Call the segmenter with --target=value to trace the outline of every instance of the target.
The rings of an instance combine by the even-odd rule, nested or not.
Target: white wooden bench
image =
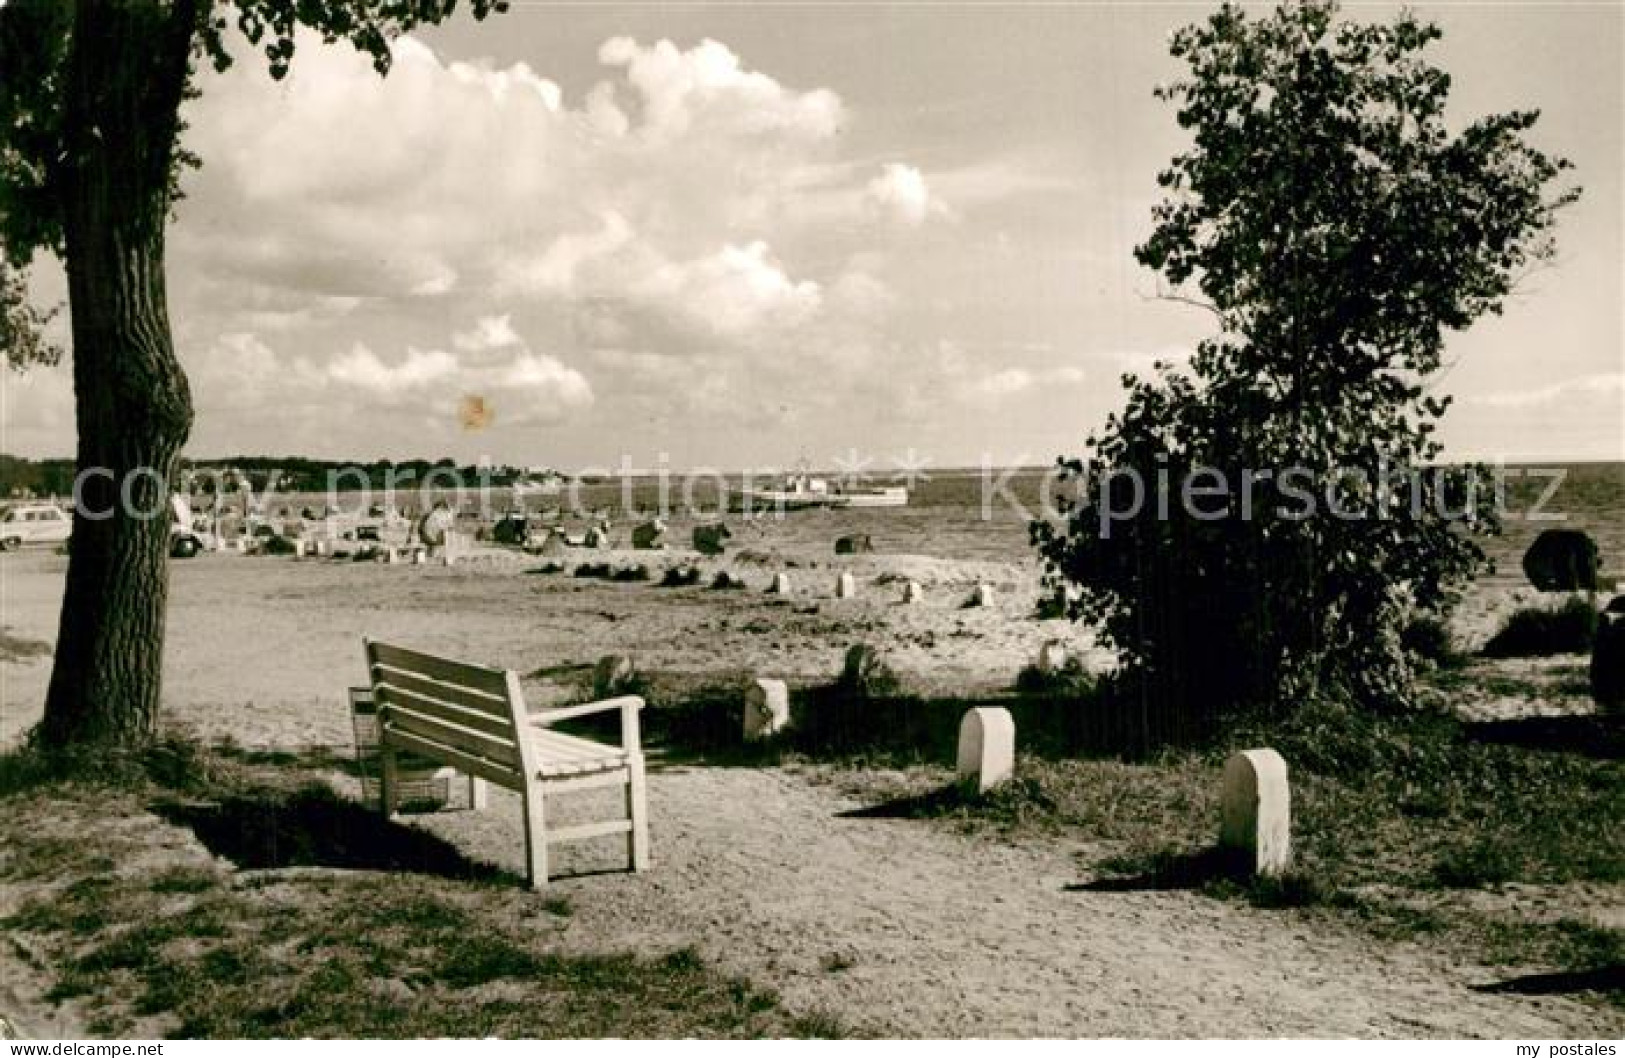
[[[484,781],[518,792],[522,797],[528,881],[533,889],[545,886],[548,878],[547,845],[625,833],[632,870],[647,870],[649,860],[644,766],[638,728],[643,699],[631,695],[529,714],[516,672],[474,665],[364,639],[371,684],[379,712],[383,813],[391,817],[398,806],[397,751],[445,763],[470,776],[472,807],[484,807]],[[550,829],[546,824],[545,795],[609,786],[625,787],[625,818]],[[621,712],[621,743],[619,747],[553,730],[551,724],[613,709]]]

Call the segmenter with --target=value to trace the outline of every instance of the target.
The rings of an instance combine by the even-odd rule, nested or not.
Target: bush
[[[296,546],[294,542],[286,537],[279,535],[272,535],[263,539],[260,545],[260,553],[264,555],[271,555],[282,556],[295,554]]]
[[[1589,673],[1590,690],[1597,705],[1606,713],[1619,712],[1625,705],[1625,616],[1611,612],[1608,618],[1600,623],[1596,633]]]
[[[1525,657],[1589,653],[1595,638],[1599,619],[1596,610],[1588,599],[1575,595],[1555,608],[1539,607],[1524,607],[1511,614],[1483,649],[1484,656],[1495,658]]]
[[[1401,633],[1400,642],[1408,654],[1441,668],[1456,668],[1465,663],[1465,658],[1458,648],[1453,635],[1445,618],[1431,614],[1424,614],[1414,618],[1407,623]]]
[[[1185,363],[1125,377],[1126,403],[1087,439],[1084,457],[1062,460],[1057,515],[1031,523],[1049,588],[1070,587],[1068,613],[1095,626],[1103,645],[1118,650],[1133,703],[1170,729],[1226,722],[1248,712],[1284,717],[1321,692],[1345,693],[1367,707],[1401,706],[1410,696],[1412,669],[1400,639],[1410,607],[1434,608],[1487,564],[1475,538],[1500,526],[1487,468],[1441,465],[1437,426],[1450,404],[1429,391],[1443,365],[1441,336],[1498,309],[1525,263],[1553,255],[1554,210],[1577,196],[1559,178],[1568,165],[1525,142],[1532,114],[1493,115],[1462,131],[1445,120],[1449,78],[1424,54],[1439,32],[1405,14],[1390,22],[1344,21],[1330,0],[1305,0],[1256,15],[1235,5],[1172,34],[1169,49],[1183,70],[1159,90],[1194,143],[1157,176],[1166,195],[1135,258],[1181,295],[1212,309],[1218,328]]]
[[[1016,681],[1016,690],[1028,694],[1042,694],[1069,697],[1083,697],[1091,695],[1095,690],[1095,680],[1092,674],[1085,668],[1081,659],[1076,657],[1069,657],[1062,667],[1046,671],[1034,663],[1029,663],[1019,671]]]
[[[1528,548],[1522,560],[1522,568],[1533,586],[1542,591],[1594,590],[1598,589],[1599,551],[1594,540],[1585,531],[1574,529],[1549,529],[1542,532]]]
[[[689,565],[667,567],[659,584],[664,587],[681,587],[698,585],[701,578],[701,571],[697,566]]]

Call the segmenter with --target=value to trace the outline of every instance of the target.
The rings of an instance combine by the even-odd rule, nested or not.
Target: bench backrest
[[[377,708],[381,741],[451,764],[463,772],[514,790],[523,790],[527,775],[532,773],[529,745],[518,734],[526,728],[526,711],[517,675],[513,672],[472,665],[392,645],[365,640],[366,657]]]

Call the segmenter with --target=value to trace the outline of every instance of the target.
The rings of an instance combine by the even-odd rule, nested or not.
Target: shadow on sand
[[[932,790],[922,794],[900,798],[865,807],[837,813],[837,818],[850,819],[922,819],[941,815],[961,807],[977,803],[977,798],[967,793],[956,784]]]
[[[1595,992],[1625,999],[1625,963],[1615,963],[1589,970],[1557,972],[1526,975],[1491,984],[1476,986],[1475,990],[1486,993],[1532,995],[1554,995],[1581,992]]]
[[[419,873],[471,881],[512,880],[506,871],[468,859],[452,845],[428,833],[384,820],[378,812],[343,798],[325,786],[313,785],[293,791],[264,790],[230,795],[208,802],[159,802],[151,809],[162,818],[191,829],[210,851],[233,862],[240,869],[315,867]]]
[[[1122,892],[1198,890],[1219,882],[1245,880],[1247,876],[1245,857],[1234,850],[1215,847],[1180,853],[1163,853],[1155,856],[1145,869],[1136,874],[1112,876],[1066,885],[1063,890],[1071,892]]]

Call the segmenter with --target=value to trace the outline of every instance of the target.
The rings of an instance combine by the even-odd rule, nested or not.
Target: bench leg
[[[380,807],[385,819],[393,818],[397,813],[399,793],[399,786],[396,753],[385,737],[380,740],[379,754],[380,766]]]
[[[646,787],[644,768],[642,759],[636,759],[630,764],[626,795],[628,818],[632,825],[628,838],[628,849],[632,870],[642,872],[649,868],[649,844],[647,826]]]
[[[470,809],[474,811],[483,811],[488,805],[488,787],[486,781],[478,777],[470,775],[469,780],[469,801]]]
[[[548,861],[545,828],[544,799],[538,784],[534,780],[525,786],[522,799],[526,846],[527,880],[531,889],[538,890],[545,888],[548,880]]]

